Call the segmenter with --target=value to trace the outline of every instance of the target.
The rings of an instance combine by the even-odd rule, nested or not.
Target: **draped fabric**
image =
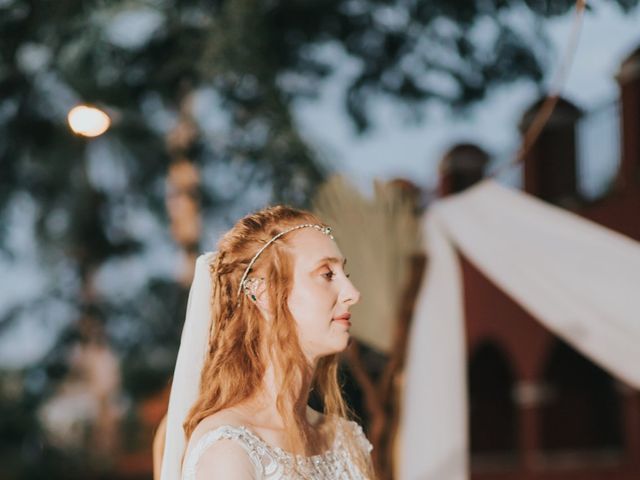
[[[399,439],[400,447],[399,477],[403,480],[429,479],[438,480],[460,480],[468,478],[467,398],[462,283],[456,248],[490,280],[552,332],[621,381],[640,389],[640,243],[567,211],[544,202],[521,191],[501,186],[489,178],[462,193],[437,201],[427,211],[423,224],[429,264],[417,299],[409,342]]]

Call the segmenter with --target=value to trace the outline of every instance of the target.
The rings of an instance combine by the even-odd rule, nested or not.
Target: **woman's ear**
[[[254,303],[267,319],[270,315],[270,308],[266,280],[262,277],[253,277],[255,278],[248,279],[245,284],[245,293],[249,298],[250,301]]]

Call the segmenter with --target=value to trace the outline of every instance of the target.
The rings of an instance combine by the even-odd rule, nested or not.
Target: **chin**
[[[343,351],[348,347],[350,338],[350,336],[348,333],[344,336],[344,340],[336,344],[335,347],[334,351],[331,353],[339,353]]]
[[[337,354],[345,350],[349,344],[349,339],[347,335],[345,339],[346,340],[337,342],[333,342],[331,346],[327,346],[320,355],[316,356],[319,358]]]

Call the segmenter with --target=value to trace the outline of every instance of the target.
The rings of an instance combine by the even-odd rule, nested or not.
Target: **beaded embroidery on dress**
[[[256,480],[289,480],[309,479],[318,480],[366,480],[365,476],[359,471],[344,445],[345,437],[342,427],[337,428],[336,434],[333,444],[329,450],[322,454],[310,456],[294,455],[279,448],[270,445],[244,426],[237,426],[225,425],[207,432],[198,441],[189,454],[185,461],[181,480],[196,480],[196,474],[198,462],[206,449],[219,439],[234,439],[242,446],[249,456],[255,468],[256,474]],[[369,455],[373,447],[366,437],[360,425],[353,421],[346,420],[341,423],[352,429],[355,438],[360,448]],[[297,473],[293,469],[293,463],[297,464]]]

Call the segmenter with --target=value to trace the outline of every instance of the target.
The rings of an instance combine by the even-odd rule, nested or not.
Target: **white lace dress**
[[[192,448],[184,462],[182,480],[195,480],[198,462],[206,449],[219,439],[232,439],[238,442],[248,454],[255,469],[255,480],[294,480],[298,479],[313,480],[366,480],[365,476],[359,471],[344,445],[346,439],[343,428],[352,428],[352,436],[358,443],[358,448],[362,449],[367,457],[370,453],[373,447],[366,437],[360,425],[352,421],[341,421],[337,429],[333,444],[329,450],[322,454],[310,456],[294,455],[278,447],[271,446],[247,428],[243,426],[233,426],[229,425],[221,426],[205,433]],[[293,469],[293,463],[297,464],[297,473]]]

